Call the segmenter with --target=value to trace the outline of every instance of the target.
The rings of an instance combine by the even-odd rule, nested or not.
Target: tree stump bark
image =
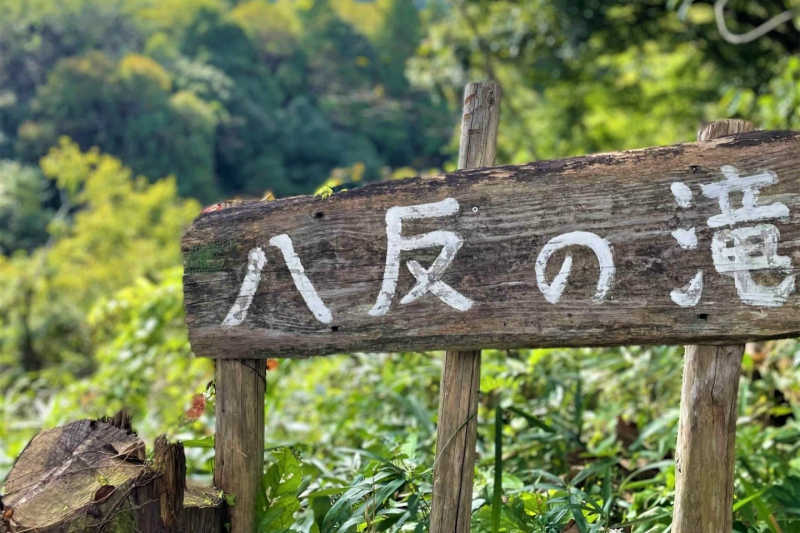
[[[0,525],[0,531],[11,533],[33,532],[40,533],[56,533],[78,531],[138,531],[144,533],[219,533],[223,531],[224,507],[218,494],[210,489],[185,490],[185,460],[182,443],[171,444],[163,437],[157,438],[153,462],[146,462],[145,445],[132,430],[129,416],[119,412],[115,417],[96,420],[81,420],[39,434],[29,444],[17,460],[6,481],[6,493],[2,500],[3,519]]]

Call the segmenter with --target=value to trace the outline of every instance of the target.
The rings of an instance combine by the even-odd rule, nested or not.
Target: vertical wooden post
[[[216,426],[214,482],[215,486],[234,497],[234,505],[229,507],[230,533],[252,533],[255,528],[255,498],[263,471],[264,439],[264,398],[266,383],[266,360],[239,360],[221,359],[216,361]]]
[[[441,384],[437,437],[437,457],[434,472],[433,495],[430,528],[431,533],[468,533],[470,529],[475,452],[477,433],[477,415],[480,380],[480,351],[448,351],[445,356]],[[496,82],[470,83],[465,89],[462,127],[460,140],[459,169],[487,167],[494,164],[500,101],[500,87]]]
[[[718,533],[731,531],[735,456],[735,441],[739,379],[744,345],[722,346],[686,346],[676,457],[676,493],[672,529],[673,533]],[[698,135],[698,142],[732,134],[754,131],[752,123],[739,120],[720,120],[707,125]]]

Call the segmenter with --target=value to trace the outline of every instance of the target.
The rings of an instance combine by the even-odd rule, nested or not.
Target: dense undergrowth
[[[501,532],[562,532],[573,519],[578,531],[667,531],[674,494],[674,460],[683,351],[679,347],[597,349],[484,351],[472,530]],[[429,514],[441,354],[354,354],[304,360],[284,360],[268,374],[265,471],[259,514],[260,532],[425,531]],[[2,466],[5,471],[37,428],[126,408],[132,412],[140,433],[151,443],[156,431],[168,430],[171,437],[184,439],[189,447],[191,477],[207,482],[213,463],[213,387],[208,389],[208,409],[194,421],[184,415],[193,394],[204,390],[213,376],[210,362],[191,358],[182,323],[180,271],[174,270],[159,285],[144,281],[97,305],[92,315],[97,323],[115,313],[114,331],[97,330],[102,343],[93,377],[50,388],[47,378],[14,384],[0,400],[2,419]],[[751,346],[744,361],[738,410],[735,511],[737,532],[789,532],[800,530],[800,429],[798,405],[800,349],[790,340]],[[495,498],[497,471],[501,472],[501,489]],[[502,461],[496,465],[495,450],[500,445]]]
[[[670,523],[675,480],[674,461],[683,349],[660,347],[611,350],[533,350],[484,352],[473,521],[473,531],[493,531],[492,522],[499,519],[499,531],[562,532],[572,519],[579,531],[603,531],[613,528],[636,531],[665,531]],[[268,441],[279,448],[271,456],[273,469],[294,468],[308,481],[292,504],[298,513],[294,523],[273,521],[269,510],[288,503],[286,498],[268,502],[262,531],[277,531],[289,525],[298,531],[334,531],[357,524],[369,531],[424,528],[429,511],[438,384],[442,354],[360,354],[320,360],[286,362],[271,376],[268,397]],[[737,531],[800,531],[800,425],[796,422],[797,410],[787,406],[797,392],[797,345],[793,340],[753,348],[745,358],[738,411],[735,517]],[[493,516],[496,467],[502,472],[501,513]],[[501,464],[495,464],[495,447],[501,446]]]

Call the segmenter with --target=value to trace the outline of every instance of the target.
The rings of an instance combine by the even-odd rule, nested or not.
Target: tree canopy
[[[358,4],[349,0],[309,2],[252,0],[247,2],[81,0],[59,10],[45,2],[24,8],[4,0],[0,25],[0,156],[34,164],[61,135],[68,135],[84,149],[96,147],[123,160],[136,173],[154,177],[176,175],[180,194],[210,202],[224,195],[261,195],[267,188],[282,196],[307,193],[325,181],[331,169],[363,162],[369,179],[379,178],[382,167],[415,166],[418,170],[442,164],[446,157],[440,151],[450,132],[453,118],[442,103],[410,85],[404,76],[405,61],[413,55],[421,36],[421,12],[411,3],[400,0]]]

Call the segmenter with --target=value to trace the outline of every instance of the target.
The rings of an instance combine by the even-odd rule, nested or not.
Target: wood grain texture
[[[149,482],[138,487],[131,493],[131,498],[137,511],[136,530],[157,533],[177,533],[182,531],[183,507],[186,469],[183,445],[179,443],[170,444],[164,436],[159,436],[155,442],[151,469],[155,474]]]
[[[225,504],[219,496],[219,491],[208,487],[187,486],[184,495],[184,502],[183,533],[228,533],[224,526],[228,521]]]
[[[469,533],[471,523],[474,468],[476,455],[477,419],[480,379],[480,351],[448,351],[445,356],[441,384],[439,413],[437,431],[437,457],[434,473],[430,528],[431,533]]]
[[[13,509],[13,519],[18,531],[60,531],[70,527],[91,529],[106,522],[109,514],[116,509],[125,508],[126,497],[147,471],[144,461],[144,444],[129,428],[118,427],[106,421],[85,419],[39,433],[28,445],[15,463],[6,480],[3,506]],[[104,496],[98,499],[98,490]]]
[[[731,530],[734,482],[736,409],[743,345],[719,346],[686,346],[685,367],[676,453],[676,493],[673,520],[673,532],[678,533],[717,533]]]
[[[243,360],[221,359],[216,361],[216,421],[214,486],[235,497],[235,504],[227,509],[231,526],[230,533],[252,533],[255,528],[255,495],[260,486],[263,469],[264,445],[264,398],[266,382],[266,366],[263,360]]]
[[[473,169],[493,166],[495,162],[497,133],[499,124],[501,92],[500,86],[495,82],[469,83],[465,88],[459,151],[458,169]]]
[[[435,466],[430,525],[430,533],[469,533],[471,523],[474,469],[476,455],[477,427],[477,413],[480,387],[481,351],[448,351],[445,355],[440,390],[438,423],[437,428],[437,452]],[[486,167],[494,164],[500,105],[500,87],[496,82],[472,83],[465,88],[463,118],[459,154],[459,169]]]
[[[63,533],[75,531],[140,531],[150,533],[222,533],[223,505],[216,492],[208,488],[185,489],[185,458],[182,443],[169,443],[164,436],[156,438],[153,461],[146,461],[145,445],[131,429],[130,418],[122,412],[111,418],[78,421],[38,434],[20,456],[8,476],[2,507],[11,510],[11,519],[0,522],[0,532],[14,532]]]
[[[132,531],[152,533],[222,533],[224,529],[224,506],[217,492],[208,487],[187,489],[186,484],[186,467],[183,443],[171,443],[162,435],[155,440],[152,462],[149,466],[149,482],[138,484],[129,497],[133,511]]]
[[[676,494],[672,529],[676,533],[713,533],[732,530],[732,510],[734,483],[736,411],[740,371],[745,345],[739,344],[723,346],[686,346],[678,439],[676,449]],[[698,140],[702,141],[756,130],[751,123],[740,120],[721,120],[710,123],[698,133]]]
[[[700,186],[723,181],[722,166],[734,166],[743,177],[771,170],[779,182],[761,189],[760,206],[783,202],[790,210],[788,220],[768,220],[780,231],[779,254],[790,258],[792,274],[800,261],[800,134],[767,131],[687,144],[513,166],[461,171],[439,177],[385,182],[337,194],[327,199],[304,197],[254,203],[202,215],[183,239],[185,301],[191,344],[196,355],[220,358],[302,357],[343,352],[646,344],[727,343],[796,336],[800,330],[796,292],[780,307],[761,307],[743,304],[731,276],[715,272],[710,245],[715,231],[707,222],[721,211],[718,201],[701,195]],[[416,283],[405,261],[430,265],[440,248],[402,253],[396,290],[387,315],[369,315],[381,292],[387,257],[387,209],[435,202],[454,198],[459,204],[456,215],[403,221],[404,237],[440,230],[459,234],[464,243],[439,279],[475,303],[468,311],[457,311],[429,293],[408,304],[399,303]],[[554,253],[547,264],[546,281],[553,282],[569,251],[573,259],[572,270],[559,303],[548,303],[538,285],[534,265],[544,246],[556,236],[577,231],[596,233],[611,244],[616,275],[604,301],[593,301],[600,272],[595,254],[580,245]],[[327,324],[314,316],[296,287],[281,250],[269,244],[271,237],[287,234],[308,278],[332,318]],[[237,297],[247,272],[248,252],[260,246],[266,261],[246,318],[239,326],[221,326]],[[681,307],[672,301],[670,291],[684,287],[701,268],[706,276],[701,297],[696,307]],[[684,250],[670,233],[694,227],[697,231],[698,248]],[[684,183],[692,192],[691,207],[679,207],[670,189],[674,182]],[[772,286],[788,275],[756,273],[759,282]]]

